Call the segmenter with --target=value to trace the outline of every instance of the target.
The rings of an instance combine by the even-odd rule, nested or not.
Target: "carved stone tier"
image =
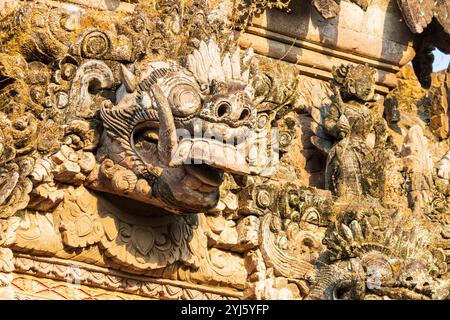
[[[39,257],[22,254],[17,254],[14,261],[16,269],[12,282],[15,298],[24,298],[31,295],[32,299],[39,297],[43,299],[156,299],[175,300],[182,299],[191,300],[242,299],[242,293],[215,287],[190,284],[186,282],[167,279],[157,279],[148,277],[134,276],[121,272],[84,263],[52,258]],[[43,282],[37,285],[33,285],[32,281]],[[32,277],[26,275],[34,275]]]
[[[411,61],[415,54],[412,44],[413,35],[402,21],[401,14],[395,1],[385,0],[371,1],[366,11],[353,3],[342,1],[339,16],[331,19],[324,19],[308,1],[291,1],[289,13],[277,10],[266,11],[253,19],[251,24],[244,33],[239,35],[238,41],[242,47],[247,48],[251,47],[259,54],[299,65],[300,71],[308,76],[328,80],[332,78],[331,71],[333,66],[346,63],[368,64],[377,70],[377,90],[385,93],[397,84],[395,75],[403,65]]]
[[[402,66],[411,61],[416,56],[412,45],[413,35],[402,21],[401,13],[395,1],[388,0],[371,1],[366,11],[353,3],[342,1],[339,16],[331,19],[324,19],[308,1],[299,2],[291,1],[289,13],[277,10],[265,11],[254,17],[244,33],[240,32],[236,34],[237,42],[244,48],[252,48],[259,54],[299,65],[299,70],[306,75],[321,79],[328,80],[332,78],[331,71],[332,67],[344,63],[366,63],[373,67],[377,70],[377,90],[382,93],[386,93],[397,84],[396,74]],[[122,12],[133,12],[136,5],[122,1],[113,1],[97,0],[93,2],[81,0],[65,1],[55,1],[39,0],[57,7],[68,7],[68,2],[84,7],[99,10]],[[230,2],[229,11],[230,18],[234,14],[232,3]]]

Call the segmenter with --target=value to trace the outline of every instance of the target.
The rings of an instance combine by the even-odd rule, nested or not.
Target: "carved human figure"
[[[374,91],[375,85],[375,71],[367,66],[342,66],[333,69],[333,77],[332,86],[335,94],[332,102],[324,118],[324,127],[326,132],[335,138],[336,142],[328,154],[326,170],[326,187],[339,196],[346,194],[361,195],[369,193],[369,183],[370,171],[373,161],[373,155],[366,142],[367,138],[373,127],[373,120],[368,107],[369,102],[374,101],[375,95]]]

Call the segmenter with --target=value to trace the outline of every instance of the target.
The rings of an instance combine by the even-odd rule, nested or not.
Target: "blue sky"
[[[433,53],[435,57],[433,65],[433,70],[434,72],[439,71],[446,69],[449,65],[450,59],[450,55],[446,55],[437,49],[433,51]]]

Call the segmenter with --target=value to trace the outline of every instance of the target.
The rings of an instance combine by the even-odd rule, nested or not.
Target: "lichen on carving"
[[[230,10],[225,2],[181,1],[126,1],[113,8],[103,1],[95,8],[86,0],[67,7],[65,1],[31,2],[0,1],[0,84],[0,294],[11,295],[12,271],[58,280],[79,280],[82,285],[151,298],[174,299],[221,298],[274,299],[446,299],[449,293],[448,268],[450,241],[450,157],[448,133],[449,72],[431,74],[429,90],[417,70],[406,64],[396,76],[397,86],[386,94],[379,86],[381,68],[398,70],[398,66],[374,64],[358,64],[346,54],[329,59],[330,74],[316,66],[302,67],[264,57],[261,50],[240,50],[235,32],[251,32],[251,21],[267,9],[289,11],[297,1],[270,1],[241,3],[242,11]],[[332,1],[312,1],[326,19],[339,14],[339,3]],[[324,44],[301,42],[327,55],[331,51]],[[355,10],[370,10],[371,1],[353,1]],[[439,9],[432,14],[442,26]]]

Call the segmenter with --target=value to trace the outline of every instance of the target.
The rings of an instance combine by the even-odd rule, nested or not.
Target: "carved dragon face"
[[[118,104],[105,103],[101,109],[101,116],[105,130],[101,153],[103,158],[112,160],[115,164],[133,172],[137,176],[136,189],[125,195],[134,199],[154,204],[175,212],[198,212],[213,208],[219,200],[219,187],[223,180],[223,173],[248,174],[249,170],[246,160],[246,151],[245,138],[256,120],[256,110],[253,106],[250,93],[246,89],[248,81],[248,73],[243,75],[240,68],[240,56],[238,51],[231,56],[227,54],[221,61],[219,49],[213,40],[207,45],[202,41],[199,49],[187,57],[187,69],[172,61],[143,63],[134,74],[122,67],[123,86],[118,90]]]
[[[449,294],[450,282],[440,276],[446,273],[447,269],[445,254],[442,249],[432,247],[433,235],[422,226],[408,223],[408,216],[396,213],[392,216],[385,216],[384,219],[371,215],[335,226],[325,239],[333,264],[321,267],[316,278],[316,283],[310,294],[310,299],[328,299],[332,300],[349,299],[443,299]]]
[[[444,299],[449,293],[449,282],[432,276],[440,272],[428,263],[419,259],[410,259],[402,260],[374,250],[365,254],[360,258],[355,258],[325,267],[320,270],[317,278],[318,282],[311,292],[310,299],[340,300],[359,299],[369,300],[390,299],[411,299],[415,300]]]
[[[333,68],[332,74],[333,72],[334,79],[343,89],[344,93],[348,96],[354,97],[364,102],[370,101],[374,98],[375,92],[375,87],[376,83],[375,78],[376,73],[375,69],[371,68],[367,65],[341,65],[341,66]]]

